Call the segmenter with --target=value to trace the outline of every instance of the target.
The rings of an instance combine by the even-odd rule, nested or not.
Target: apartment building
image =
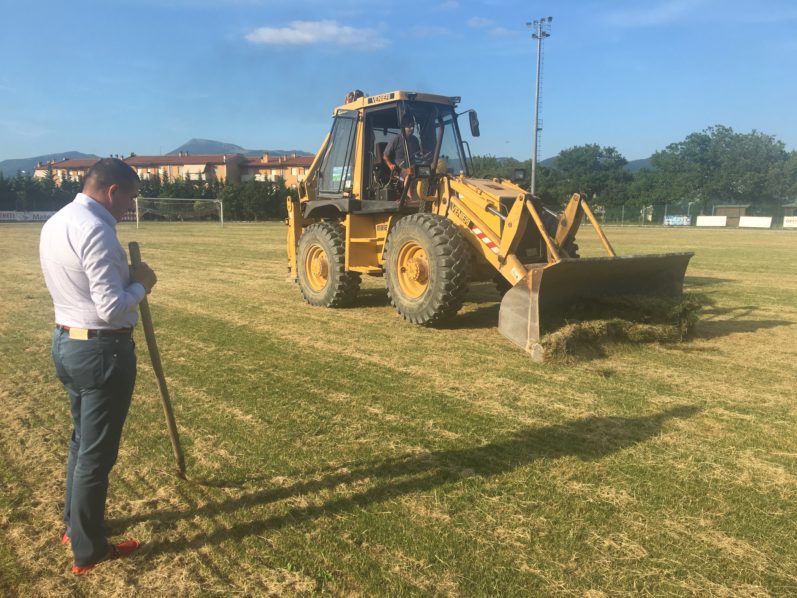
[[[294,154],[286,156],[270,156],[267,152],[261,156],[247,158],[241,167],[241,181],[257,180],[262,181],[268,180],[274,182],[280,176],[285,182],[286,187],[296,187],[298,183],[304,181],[306,174],[314,160],[314,156],[298,156]]]
[[[313,160],[313,156],[270,156],[267,152],[259,157],[246,157],[241,154],[217,154],[193,155],[182,152],[176,155],[139,156],[134,154],[122,159],[135,169],[140,179],[145,180],[158,176],[163,180],[174,180],[180,178],[186,180],[210,180],[227,181],[235,183],[248,180],[275,181],[281,176],[288,187],[295,186],[303,180]],[[52,177],[57,186],[66,180],[76,181],[84,178],[88,170],[99,159],[65,159],[37,164],[33,176],[39,178]]]
[[[50,176],[58,187],[64,181],[79,181],[85,176],[89,168],[98,161],[95,159],[70,159],[64,158],[59,161],[39,162],[34,171],[34,178],[46,178]]]
[[[227,154],[193,155],[182,152],[176,155],[158,156],[140,156],[134,155],[124,159],[135,170],[141,180],[147,180],[159,174],[162,180],[174,180],[178,178],[185,180],[201,180],[208,181],[212,180],[236,182],[241,182],[241,166],[246,160],[242,154]]]

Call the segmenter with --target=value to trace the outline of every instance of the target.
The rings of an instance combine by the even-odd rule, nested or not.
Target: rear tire
[[[385,275],[387,291],[392,304],[404,319],[413,323],[427,326],[434,325],[454,315],[461,307],[468,289],[470,273],[470,248],[457,227],[448,219],[430,213],[417,213],[400,219],[388,235],[385,251]]]
[[[309,225],[301,235],[297,248],[297,270],[299,287],[306,302],[312,305],[327,307],[340,307],[349,305],[354,301],[359,290],[360,274],[345,271],[345,229],[338,223],[323,222]]]

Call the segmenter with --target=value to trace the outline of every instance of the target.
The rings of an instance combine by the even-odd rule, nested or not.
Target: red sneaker
[[[60,540],[61,545],[71,545],[71,540],[67,533],[65,531]]]
[[[72,573],[76,575],[84,575],[91,571],[99,564],[104,561],[125,558],[131,555],[141,546],[137,540],[129,539],[116,544],[109,545],[109,552],[107,556],[96,563],[82,566],[73,565],[72,569]]]

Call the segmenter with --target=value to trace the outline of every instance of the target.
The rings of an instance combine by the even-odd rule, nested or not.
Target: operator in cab
[[[383,154],[383,158],[388,167],[393,171],[399,170],[399,177],[406,183],[408,176],[412,173],[413,157],[420,152],[420,143],[417,137],[413,133],[415,126],[415,122],[413,116],[407,113],[402,116],[401,123],[401,134],[393,137],[388,144]]]

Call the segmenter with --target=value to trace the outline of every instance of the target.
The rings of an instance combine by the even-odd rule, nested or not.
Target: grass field
[[[426,330],[404,323],[389,306],[381,278],[367,279],[358,307],[333,311],[306,306],[294,284],[286,282],[283,224],[119,226],[123,244],[135,239],[161,279],[149,301],[187,459],[189,481],[176,479],[158,393],[142,333],[138,328],[139,380],[108,499],[108,524],[113,538],[136,537],[145,543],[138,557],[104,564],[83,580],[69,574],[72,554],[59,544],[64,462],[70,428],[66,396],[54,375],[49,350],[53,314],[36,256],[40,224],[1,224],[0,354],[0,594],[29,596],[102,595],[440,595],[444,596],[619,595],[780,596],[797,594],[797,327],[797,234],[786,231],[606,229],[619,254],[694,250],[685,289],[709,297],[694,339],[678,345],[616,345],[590,360],[537,365],[497,333],[498,298],[491,285],[475,285],[453,326]],[[588,254],[598,245],[579,239]]]

